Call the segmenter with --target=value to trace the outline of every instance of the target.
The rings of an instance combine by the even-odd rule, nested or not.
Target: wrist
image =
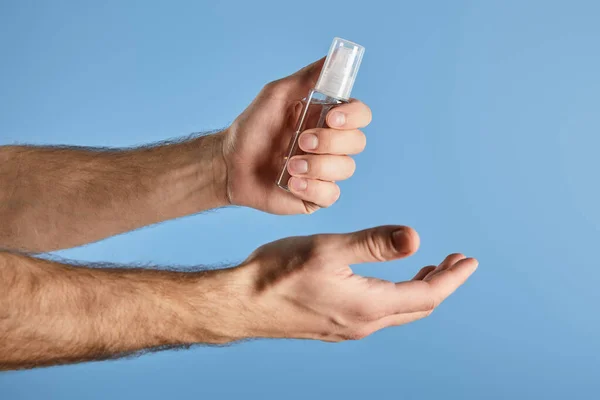
[[[162,167],[157,175],[148,177],[153,183],[151,203],[160,220],[175,218],[229,205],[226,193],[226,169],[222,154],[223,133],[214,134],[198,137],[191,140],[161,147],[157,149],[159,153],[156,162],[161,163]]]
[[[203,138],[208,141],[207,146],[210,150],[211,164],[212,190],[215,203],[221,207],[223,206],[232,205],[228,195],[227,166],[224,155],[223,150],[224,143],[227,130],[222,131],[205,137]]]
[[[193,140],[191,144],[196,149],[196,169],[195,173],[201,183],[201,190],[197,192],[207,199],[207,203],[211,204],[211,208],[215,208],[230,205],[227,193],[227,168],[223,152],[223,146],[226,130],[212,134],[199,137]]]
[[[243,269],[237,267],[197,273],[193,275],[191,289],[183,303],[188,327],[192,333],[194,343],[222,344],[244,339],[251,337],[251,320],[249,311],[251,307],[248,294],[251,287],[248,277]]]

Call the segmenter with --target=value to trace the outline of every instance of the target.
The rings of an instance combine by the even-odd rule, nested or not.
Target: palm
[[[415,252],[419,244],[418,234],[408,227],[385,226],[347,234],[331,234],[286,238],[260,247],[247,259],[245,264],[253,274],[251,280],[256,284],[254,291],[267,314],[253,320],[276,321],[269,331],[269,337],[316,338],[327,341],[362,338],[384,327],[405,324],[427,316],[477,269],[477,261],[458,253],[449,255],[437,266],[425,266],[410,281],[394,282],[355,275],[350,266],[362,263],[391,260],[405,257]],[[273,301],[277,304],[270,312],[268,304]],[[265,332],[265,327],[259,327],[258,332]]]

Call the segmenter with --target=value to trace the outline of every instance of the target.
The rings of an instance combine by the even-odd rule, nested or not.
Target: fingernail
[[[293,177],[289,179],[289,185],[293,191],[302,191],[306,189],[307,187],[307,182],[305,179]]]
[[[290,172],[295,173],[306,173],[308,170],[308,164],[306,160],[300,159],[292,159],[289,164],[289,168]]]
[[[300,136],[300,147],[307,150],[313,150],[317,148],[318,144],[318,139],[316,135],[310,133],[306,133]]]
[[[393,244],[396,250],[401,253],[406,253],[408,246],[410,242],[410,237],[404,228],[400,228],[392,233]]]
[[[330,123],[331,123],[333,127],[340,127],[344,125],[346,120],[346,117],[344,113],[336,111],[337,112],[333,112],[330,118]]]

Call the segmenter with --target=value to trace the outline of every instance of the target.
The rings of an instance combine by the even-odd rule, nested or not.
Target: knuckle
[[[276,80],[265,84],[262,91],[266,94],[269,95],[277,95],[284,94],[287,92],[288,88],[287,82],[284,77],[283,79]]]
[[[325,245],[327,240],[321,235],[315,235],[310,237],[305,246],[303,252],[306,256],[307,260],[321,259],[326,249]]]
[[[311,251],[311,258],[320,262],[318,264],[326,265],[328,259],[330,259],[332,254],[338,250],[330,244],[331,242],[328,234],[320,234],[312,236]],[[336,317],[330,320],[332,321],[337,321],[343,323],[344,320]]]
[[[265,93],[271,93],[276,90],[277,85],[277,81],[273,81],[264,85],[262,91]]]
[[[376,235],[371,231],[367,231],[365,240],[359,242],[364,244],[366,250],[371,257],[376,260],[382,262],[387,260],[386,253],[387,255],[387,245],[380,237]]]

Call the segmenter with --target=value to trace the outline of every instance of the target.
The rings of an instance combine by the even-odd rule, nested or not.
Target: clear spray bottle
[[[276,183],[281,188],[289,191],[288,182],[291,176],[288,171],[288,162],[294,156],[305,153],[298,147],[298,140],[301,133],[308,129],[326,127],[325,119],[329,110],[338,105],[349,101],[351,92],[365,49],[358,44],[339,38],[334,38],[315,88],[310,91],[307,97],[303,101],[304,106],[287,153],[284,159],[284,164]]]

